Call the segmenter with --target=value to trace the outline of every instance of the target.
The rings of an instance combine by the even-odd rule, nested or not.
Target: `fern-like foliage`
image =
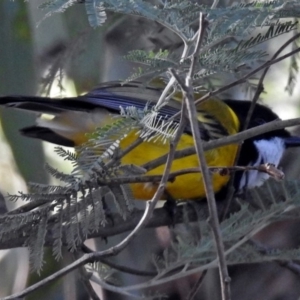
[[[73,171],[70,175],[60,171],[47,164],[46,169],[50,175],[62,182],[61,186],[37,184],[33,183],[29,185],[30,193],[21,192],[17,195],[10,195],[9,200],[14,201],[21,200],[36,203],[31,211],[3,217],[3,224],[8,224],[0,227],[0,240],[5,240],[7,235],[13,232],[23,231],[27,233],[25,243],[29,248],[32,269],[40,271],[43,265],[43,247],[47,240],[46,234],[49,227],[53,230],[52,235],[55,241],[52,246],[55,258],[59,259],[62,255],[61,248],[66,245],[70,251],[75,251],[92,232],[96,232],[107,224],[106,200],[112,203],[125,221],[134,208],[133,197],[127,184],[117,183],[119,177],[128,177],[146,172],[132,166],[126,165],[120,165],[120,160],[115,158],[118,154],[120,141],[134,130],[146,140],[152,139],[154,143],[164,143],[169,139],[173,138],[178,126],[177,122],[169,122],[161,118],[155,108],[150,109],[147,105],[143,110],[132,107],[122,108],[120,116],[111,124],[98,129],[90,137],[89,142],[77,148],[77,155],[60,147],[56,148],[55,152],[65,160],[71,161],[73,165]]]
[[[100,263],[92,263],[87,266],[87,271],[93,273],[97,273],[97,274],[101,279],[114,285],[120,285],[120,281],[113,275],[115,275],[115,271],[108,266],[104,264]]]
[[[155,77],[165,72],[169,68],[176,68],[180,59],[179,55],[171,55],[167,50],[163,51],[160,51],[156,53],[152,51],[147,52],[142,50],[133,50],[128,53],[124,58],[129,61],[141,64],[145,68],[141,67],[137,68],[132,74],[125,82],[132,81],[144,76],[151,77]]]
[[[209,25],[200,53],[199,59],[196,64],[194,78],[195,86],[209,86],[208,78],[215,79],[214,75],[222,73],[231,73],[234,77],[239,77],[256,63],[265,59],[268,53],[257,49],[258,45],[296,29],[297,22],[291,22],[285,18],[298,18],[300,5],[297,1],[286,1],[282,0],[272,1],[241,3],[230,6],[213,8],[190,1],[163,1],[155,6],[144,0],[127,1],[115,0],[86,0],[82,1],[70,0],[52,0],[43,4],[39,7],[47,11],[45,18],[54,13],[63,12],[72,5],[80,3],[85,8],[91,27],[101,26],[106,20],[105,10],[125,14],[139,16],[157,22],[171,31],[178,35],[185,47],[185,53],[170,53],[166,51],[150,52],[139,50],[135,50],[126,55],[125,59],[141,64],[125,82],[131,81],[141,77],[149,78],[162,75],[171,67],[180,72],[185,72],[189,67],[190,63],[189,56],[192,54],[199,21],[198,22],[200,12],[206,15]],[[296,71],[295,57],[291,65],[291,70]],[[290,84],[294,81],[293,76],[289,80]]]
[[[106,16],[105,9],[101,0],[86,0],[85,3],[86,11],[88,16],[89,22],[93,27],[100,26],[105,23],[107,17]]]
[[[240,210],[221,223],[220,226],[225,247],[226,260],[228,265],[233,265],[243,263],[255,263],[273,261],[279,258],[285,260],[291,260],[296,259],[299,254],[299,249],[281,250],[278,249],[263,253],[249,242],[255,234],[273,222],[277,222],[289,219],[295,217],[299,218],[300,192],[300,186],[298,181],[288,181],[281,184],[272,180],[265,183],[262,187],[248,191],[247,201],[257,201],[258,196],[264,200],[264,206],[260,209],[254,209],[248,204],[243,204]],[[185,232],[182,234],[177,231],[176,241],[170,247],[166,249],[161,257],[154,257],[154,264],[161,277],[170,272],[190,266],[190,269],[195,268],[203,270],[207,268],[215,267],[217,256],[214,245],[214,241],[209,224],[202,222],[199,225],[201,235],[201,239],[195,238],[195,235],[189,235]],[[265,201],[269,198],[269,203]]]
[[[243,36],[252,32],[257,27],[273,25],[275,21],[281,18],[289,18],[298,16],[299,4],[295,1],[283,1],[285,0],[259,2],[255,1],[246,4],[242,3],[228,7],[212,8],[189,1],[164,1],[159,5],[153,5],[144,0],[129,1],[113,0],[107,0],[103,1],[97,0],[86,0],[82,1],[74,0],[51,0],[40,5],[41,9],[48,10],[47,17],[54,13],[60,13],[64,11],[75,4],[84,3],[89,19],[91,26],[95,27],[103,24],[106,18],[105,14],[105,10],[126,14],[141,16],[150,20],[159,22],[164,26],[175,32],[184,39],[188,39],[193,38],[194,34],[193,26],[197,23],[200,11],[206,14],[211,24],[211,29],[208,41],[212,42],[225,35]]]

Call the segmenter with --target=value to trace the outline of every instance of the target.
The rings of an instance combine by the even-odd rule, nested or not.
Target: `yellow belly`
[[[172,182],[168,182],[166,188],[168,194],[175,199],[197,199],[206,197],[201,173],[191,173],[176,177],[176,179]],[[168,143],[163,144],[159,142],[144,142],[122,158],[122,164],[129,164],[142,165],[169,152],[169,147]],[[232,166],[234,161],[237,150],[237,145],[235,144],[214,149],[206,152],[205,155],[208,166]],[[136,183],[131,185],[133,195],[136,199],[147,200],[152,198],[157,188],[157,184],[147,183]],[[172,164],[171,172],[182,170],[189,168],[194,168],[199,166],[196,155],[192,155],[190,156],[174,160]],[[217,192],[229,182],[229,176],[223,176],[216,173],[212,175],[212,178],[214,191]],[[181,138],[177,148],[179,150],[193,146],[193,137],[185,133]],[[136,133],[132,131],[126,138],[122,140],[120,146],[124,148],[130,145],[137,137]],[[146,175],[162,175],[164,170],[164,165],[162,165],[146,173]]]

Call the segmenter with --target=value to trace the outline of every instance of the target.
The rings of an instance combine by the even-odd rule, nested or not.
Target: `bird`
[[[162,92],[162,88],[151,85],[145,85],[139,82],[132,82],[125,84],[117,81],[103,83],[88,93],[75,97],[56,99],[47,97],[16,95],[0,96],[0,106],[30,111],[35,113],[52,115],[53,119],[45,119],[38,117],[35,125],[20,129],[20,133],[26,136],[39,139],[59,145],[70,147],[76,147],[88,141],[88,133],[92,132],[97,128],[115,123],[115,116],[120,116],[120,108],[133,107],[141,110],[154,108]],[[198,115],[198,122],[201,138],[205,141],[209,141],[235,134],[243,129],[245,120],[252,101],[210,98],[196,106]],[[300,137],[293,136],[285,129],[275,130],[247,139],[243,142],[237,164],[241,166],[257,166],[262,164],[269,163],[277,167],[286,148],[300,146]],[[202,180],[201,172],[183,174],[168,182],[165,188],[164,198],[170,197],[176,200],[197,200],[205,198],[205,190]],[[169,152],[169,145],[165,141],[149,139],[144,141],[121,158],[121,164],[141,166]],[[235,163],[239,145],[235,143],[209,150],[204,153],[208,167],[226,166],[231,167]],[[234,185],[237,192],[249,188],[260,186],[269,178],[268,174],[253,170],[245,172],[241,171],[236,173]],[[253,114],[248,126],[250,128],[279,119],[277,115],[269,108],[261,104],[256,104]],[[150,200],[157,190],[157,183],[143,183],[130,183],[133,196],[138,200]],[[182,95],[176,92],[166,105],[162,106],[158,112],[159,116],[164,119],[174,116],[181,110]],[[199,167],[197,156],[195,154],[173,160],[171,172],[175,172],[186,169]],[[212,175],[213,190],[216,194],[225,189],[230,179],[230,174],[222,174],[215,171]],[[176,149],[180,150],[194,145],[190,124],[185,127]],[[132,129],[120,140],[119,147],[124,149],[132,144],[139,136],[138,129]],[[164,164],[146,171],[145,175],[162,175],[164,170]],[[180,121],[175,118],[175,123]]]

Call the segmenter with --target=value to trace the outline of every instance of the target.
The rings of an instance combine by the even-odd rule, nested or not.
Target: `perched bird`
[[[33,96],[6,96],[0,97],[0,105],[41,113],[53,115],[52,119],[45,120],[39,117],[36,125],[21,129],[21,134],[60,145],[74,147],[87,141],[87,133],[93,132],[96,128],[112,123],[116,120],[112,116],[120,113],[120,107],[133,106],[142,110],[147,104],[149,108],[156,104],[161,94],[161,89],[149,86],[144,86],[135,82],[123,85],[118,82],[108,82],[84,95],[72,98],[55,99]],[[200,132],[203,140],[208,141],[237,133],[242,129],[251,102],[247,101],[210,99],[197,105]],[[286,129],[272,131],[246,140],[242,146],[238,164],[242,166],[255,166],[266,163],[270,163],[277,167],[286,147],[300,146],[300,138],[291,136]],[[203,186],[201,173],[189,173],[177,177],[166,185],[166,194],[174,199],[197,199],[205,197],[205,191]],[[121,164],[132,164],[140,166],[167,153],[170,145],[161,141],[148,140],[143,142],[127,154],[121,160]],[[238,147],[237,143],[206,151],[205,155],[208,166],[232,166],[235,160]],[[239,172],[236,177],[235,187],[238,191],[248,187],[259,186],[268,178],[268,174],[256,171]],[[278,116],[265,106],[257,104],[248,128],[254,127],[278,119]],[[135,199],[147,200],[152,198],[158,186],[153,183],[135,183],[130,185]],[[173,161],[171,172],[185,169],[198,167],[197,155],[190,155]],[[176,96],[160,109],[159,114],[164,117],[171,117],[181,109],[180,97]],[[212,174],[214,192],[218,193],[226,186],[230,178],[229,174]],[[189,124],[187,125],[177,147],[178,150],[193,146],[193,140]],[[137,130],[133,129],[120,142],[121,150],[133,143],[138,137]],[[147,171],[146,175],[162,175],[164,168],[164,164]]]

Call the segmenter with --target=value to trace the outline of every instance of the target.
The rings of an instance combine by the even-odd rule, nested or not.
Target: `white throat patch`
[[[269,140],[262,140],[254,141],[254,144],[258,152],[258,157],[256,161],[249,164],[249,166],[257,166],[261,164],[269,163],[274,164],[276,168],[280,161],[285,150],[285,146],[283,138],[275,137]],[[240,181],[239,190],[241,190],[245,187],[250,188],[261,186],[270,176],[266,173],[255,171],[250,171],[248,172],[244,172]]]

